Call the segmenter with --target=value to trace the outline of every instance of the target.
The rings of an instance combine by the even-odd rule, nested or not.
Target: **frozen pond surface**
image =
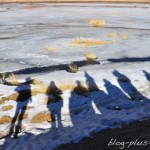
[[[30,84],[17,86],[13,83],[12,78],[6,78],[13,84],[0,84],[0,149],[7,150],[50,150],[62,144],[67,143],[79,142],[82,138],[91,136],[94,133],[106,129],[120,127],[125,124],[128,124],[135,121],[150,118],[150,49],[150,5],[146,4],[45,4],[18,4],[14,5],[10,4],[4,5],[0,5],[0,72],[14,72],[19,83],[24,81],[28,77],[35,77],[44,83]],[[95,43],[89,46],[77,45],[72,42],[78,39],[92,41],[106,41],[106,45],[96,45]],[[47,114],[51,113],[55,120],[46,119],[38,123],[32,122],[33,118],[40,114]],[[100,27],[93,27],[88,23],[92,19],[105,20],[106,26],[102,28]],[[72,62],[76,63],[79,68],[78,73],[71,73],[66,71],[66,65]],[[97,56],[97,60],[95,64],[89,64],[86,60],[86,52],[92,52]],[[91,91],[80,93],[81,88],[77,89],[78,93],[74,90],[82,86],[85,82],[88,87],[97,87],[96,91]],[[18,134],[18,139],[8,136],[13,125],[15,131],[18,127],[23,131]],[[21,111],[26,116],[23,120],[15,124],[10,120],[22,115],[15,113]],[[54,93],[49,93],[48,88],[58,86],[62,92],[59,96]],[[40,117],[41,120],[46,117]]]
[[[64,4],[30,4],[14,5],[9,4],[5,5],[0,5],[0,72],[4,72],[17,70],[25,68],[48,66],[68,63],[72,61],[77,61],[86,60],[85,55],[87,51],[93,51],[97,56],[99,61],[108,61],[106,59],[128,57],[146,57],[150,55],[150,49],[149,51],[150,43],[149,41],[150,37],[150,5],[146,4],[110,4]],[[126,34],[129,39],[124,40],[118,37],[116,38],[114,43],[102,46],[95,46],[87,48],[77,47],[72,46],[71,42],[81,37],[85,39],[113,41],[108,35],[112,33],[121,34]],[[102,19],[106,21],[106,27],[104,28],[91,27],[89,23],[90,19]],[[55,51],[50,51],[45,53],[45,48],[52,47],[58,49]]]

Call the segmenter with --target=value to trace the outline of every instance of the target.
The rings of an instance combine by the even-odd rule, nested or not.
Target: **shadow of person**
[[[76,82],[76,87],[71,91],[69,101],[69,108],[70,118],[72,122],[74,128],[78,128],[80,126],[79,122],[81,121],[79,119],[80,113],[84,112],[90,113],[93,117],[95,116],[96,118],[96,114],[95,110],[98,110],[97,106],[95,104],[95,100],[90,95],[91,92],[94,91],[98,90],[98,87],[93,78],[86,72],[85,71],[85,76],[86,80],[85,84],[78,80]]]
[[[55,81],[52,81],[49,86],[46,93],[48,99],[47,102],[47,107],[49,110],[51,114],[52,122],[52,128],[57,128],[62,127],[62,123],[61,120],[62,122],[61,115],[61,110],[63,106],[62,96],[61,98],[62,91],[58,88],[54,82]]]
[[[103,79],[105,88],[106,88],[108,95],[109,99],[114,100],[117,98],[115,97],[116,95],[121,99],[127,99],[128,101],[129,97],[124,93],[123,92],[123,91],[115,85],[113,84],[109,81],[105,79]]]
[[[31,93],[31,87],[28,83],[26,86],[26,90],[21,90],[21,86],[16,87],[15,91],[18,93],[18,96],[16,100],[17,104],[14,117],[13,117],[10,128],[9,132],[9,136],[10,135],[14,134],[15,139],[20,131],[21,133],[22,124],[22,120],[23,120],[25,116],[25,112],[27,108],[28,103],[32,101],[31,96],[32,96]],[[31,78],[26,78],[26,81],[29,81],[30,79]],[[16,123],[17,122],[19,123]]]
[[[91,91],[95,91],[99,90],[98,86],[97,85],[95,82],[94,78],[92,77],[85,71],[84,74],[86,79],[86,83],[88,87],[88,90]]]
[[[100,114],[101,110],[100,108],[103,104],[105,99],[108,99],[108,94],[106,94],[102,89],[101,91],[95,81],[96,80],[85,71],[85,73],[86,83],[88,87],[88,91],[90,92],[90,97],[89,95],[90,100],[90,104],[89,104],[92,109],[94,109],[94,113],[97,109],[99,112],[98,114]]]
[[[127,95],[129,96],[131,100],[141,100],[148,99],[140,93],[132,83],[130,79],[125,75],[121,73],[116,70],[114,70],[113,72],[113,76],[114,74],[117,78],[119,84],[123,91],[127,93],[125,94],[129,94]]]
[[[74,88],[72,92],[73,92],[79,95],[86,96],[84,97],[88,96],[88,89],[87,88],[83,86],[81,82],[77,80],[76,83],[77,86]]]
[[[120,110],[126,107],[124,106],[126,105],[121,105],[125,103],[123,102],[127,103],[125,101],[129,100],[129,98],[120,88],[113,84],[109,81],[105,79],[103,79],[104,83],[104,85],[107,91],[108,97],[105,101],[104,107],[105,106],[107,110]]]
[[[78,80],[76,81],[76,85],[72,91],[70,93],[69,102],[68,106],[69,104],[69,112],[70,118],[72,125],[72,129],[79,128],[77,127],[81,124],[78,123],[78,115],[84,110],[87,96],[88,96],[88,90],[84,85],[83,87],[83,83]]]
[[[143,72],[147,80],[150,81],[150,75],[147,71],[143,70]]]
[[[76,129],[80,127],[80,114],[85,113],[86,115],[86,113],[95,118],[100,116],[101,112],[100,107],[99,108],[102,99],[107,97],[107,94],[103,91],[98,89],[98,87],[96,83],[95,82],[94,78],[90,76],[87,72],[85,72],[86,84],[85,84],[78,80],[76,82],[76,87],[71,91],[69,99],[69,111],[70,117],[72,124],[73,128]],[[87,116],[88,115],[84,116],[87,117]],[[96,95],[95,93],[96,91]]]

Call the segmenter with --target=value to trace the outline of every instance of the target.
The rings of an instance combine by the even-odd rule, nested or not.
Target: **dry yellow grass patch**
[[[8,100],[21,101],[25,101],[31,97],[32,96],[38,95],[37,94],[37,92],[33,90],[29,91],[31,90],[22,90],[22,91],[15,93],[12,94],[6,97],[2,97],[1,100],[4,101]]]
[[[3,106],[2,109],[2,111],[7,111],[12,109],[14,107],[11,105],[6,105],[8,106]]]
[[[18,93],[14,93],[6,97],[2,97],[1,100],[2,101],[6,102],[4,101],[8,100],[12,100],[16,101],[19,95]]]
[[[128,39],[128,35],[124,34],[120,34],[120,38],[124,40],[127,40]]]
[[[31,120],[31,123],[37,123],[46,122],[44,121],[52,122],[52,120],[51,113],[46,113],[42,112],[44,113],[39,113],[34,116]]]
[[[45,84],[39,84],[37,85],[36,85],[34,89],[23,90],[12,94],[6,97],[2,97],[0,101],[0,103],[3,103],[1,104],[5,103],[6,100],[20,101],[24,101],[28,100],[31,96],[34,96],[38,94],[49,94],[56,95],[60,93],[59,89],[55,87],[50,87],[49,85]]]
[[[88,52],[87,51],[86,56],[87,61],[94,61],[98,58],[97,57],[93,52]]]
[[[3,100],[2,98],[0,101],[0,104],[4,104],[5,102],[4,98]]]
[[[10,116],[4,115],[6,116],[2,116],[0,119],[0,124],[11,123],[12,119]]]
[[[40,84],[36,86],[32,91],[34,93],[39,94],[37,93],[42,94],[53,94],[58,92],[58,89],[55,87],[53,87],[47,84]]]
[[[72,63],[73,64],[69,64],[68,67],[68,71],[72,73],[77,73],[78,69],[77,65],[76,65]]]
[[[6,80],[6,76],[4,73],[1,78],[4,85],[19,86],[19,85],[28,84],[34,84],[32,85],[40,84],[43,82],[38,79],[34,78],[30,78],[29,80],[22,82],[18,81],[16,77],[12,72],[10,75],[10,81],[8,81]]]
[[[58,102],[58,100],[62,100],[62,97],[60,97],[63,91],[67,90],[74,91],[74,92],[79,91],[80,88],[82,95],[84,95],[85,91],[92,92],[90,91],[98,90],[91,84],[89,84],[84,82],[80,82],[80,85],[76,85],[78,84],[74,82],[62,82],[57,86],[59,87],[53,87],[46,84],[42,84],[36,85],[34,89],[28,90],[23,90],[19,92],[14,93],[6,97],[2,97],[0,101],[0,104],[4,104],[5,102],[5,101],[9,100],[18,101],[22,101],[22,102],[27,100],[32,96],[36,96],[34,95],[41,94],[52,95],[55,97],[53,98],[46,98],[45,102],[44,103],[46,104],[50,102]],[[28,110],[28,107],[27,108]]]
[[[35,78],[31,80],[30,83],[31,84],[35,85],[43,83],[42,81],[36,78]]]
[[[42,84],[36,85],[34,89],[32,89],[34,92],[39,93],[39,91],[41,93],[45,93],[47,88],[49,87],[49,84],[43,83]],[[43,89],[44,90],[42,90],[42,89]],[[40,91],[40,90],[41,90],[41,91]]]
[[[49,51],[52,51],[53,52],[57,50],[57,48],[55,47],[48,47],[44,48],[44,50],[42,50],[41,54],[48,54]]]
[[[64,91],[68,90],[72,91],[79,85],[75,82],[70,81],[72,82],[69,81],[68,82],[66,81],[62,81],[61,83],[60,81],[59,88],[60,90]],[[88,89],[88,85],[84,82],[82,80],[80,83],[82,87],[83,87]]]
[[[89,24],[94,27],[105,27],[106,25],[106,24],[105,20],[99,20],[93,19],[89,21]]]
[[[87,96],[89,92],[94,91],[99,89],[94,85],[84,82],[82,82],[78,81],[78,83],[72,82],[73,83],[61,82],[59,86],[59,87],[62,91],[69,90],[79,95]]]
[[[128,35],[124,34],[117,34],[113,32],[108,35],[108,36],[112,38],[112,43],[116,43],[116,38],[119,37],[124,40],[127,40],[128,39]]]
[[[64,81],[62,81],[59,86],[60,90],[64,91],[67,90],[73,91],[74,89],[77,85],[78,84],[71,82],[73,83],[62,82]]]
[[[109,37],[113,38],[117,37],[117,34],[113,32],[109,34]]]
[[[4,117],[3,115],[0,119],[0,124],[11,123],[12,122],[12,118],[10,116],[6,115]],[[20,114],[23,116],[21,118],[23,119],[27,119],[28,118],[28,114]],[[18,121],[20,116],[21,115],[19,115],[16,120]]]
[[[19,85],[19,83],[16,77],[12,72],[10,75],[10,77],[12,85]]]
[[[72,42],[72,43],[78,46],[80,46],[84,48],[88,48],[94,46],[105,45],[109,44],[109,42],[104,40],[92,40],[82,39],[78,39]]]
[[[1,77],[3,84],[7,85],[11,85],[18,86],[19,84],[18,80],[17,80],[15,75],[12,73],[10,75],[10,80],[12,81],[7,81],[6,78],[6,74],[5,73],[1,75],[3,76]]]

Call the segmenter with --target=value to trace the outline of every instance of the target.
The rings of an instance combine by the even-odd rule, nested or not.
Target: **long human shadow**
[[[148,71],[143,70],[143,72],[147,80],[150,81],[150,73],[146,72]]]
[[[122,58],[118,58],[114,59],[116,58],[112,58],[106,59],[109,61],[114,63],[127,62],[145,62],[150,61],[150,57],[126,57]]]
[[[79,124],[77,120],[78,114],[84,110],[84,107],[86,102],[84,101],[88,96],[88,89],[82,85],[82,84],[78,79],[76,82],[76,85],[72,91],[71,91],[69,99],[69,113],[73,128],[72,126],[72,129],[77,127],[78,125],[79,127]]]
[[[90,91],[94,91],[99,90],[99,89],[96,83],[95,82],[94,78],[91,76],[90,76],[85,70],[84,75],[86,79],[86,83],[88,87],[89,92]]]
[[[147,98],[140,93],[132,83],[130,79],[125,75],[116,70],[114,70],[113,73],[113,75],[117,77],[118,82],[123,91],[127,93],[125,94],[129,94],[127,95],[129,96],[131,100],[145,100],[149,99]]]
[[[104,102],[106,98],[115,100],[116,98],[114,95],[118,95],[117,96],[117,100],[118,98],[129,99],[128,96],[126,96],[120,88],[113,84],[109,81],[105,79],[103,80],[105,84],[104,85],[106,88],[108,94],[98,88],[98,86],[95,81],[93,77],[91,76],[86,72],[85,73],[86,82],[88,83],[88,89],[87,91],[87,88],[83,87],[81,82],[77,80],[76,82],[77,86],[71,91],[71,94],[69,100],[69,108],[71,120],[73,124],[73,127],[65,127],[62,129],[67,128],[64,131],[72,132],[72,129],[76,129],[77,126],[80,126],[79,122],[75,119],[79,116],[76,116],[82,111],[84,111],[84,105],[86,105],[86,101],[85,100],[83,104],[82,101],[84,97],[87,101],[90,110],[91,109],[92,110],[93,109],[92,105],[92,101],[96,106],[99,110],[100,103],[103,98],[104,98]],[[49,109],[52,114],[53,121],[52,125],[52,129],[56,129],[56,130],[53,130],[53,133],[58,129],[55,128],[63,127],[62,125],[61,115],[61,111],[63,104],[62,98],[61,97],[62,91],[56,86],[55,82],[52,81],[50,84],[48,89],[47,90],[46,94],[48,98],[47,104],[47,108]],[[43,137],[43,139],[43,140],[47,140],[44,137],[49,137],[47,136],[51,134],[52,131],[50,128],[49,132],[38,135],[36,135],[37,139],[39,138],[37,137]],[[91,95],[89,94],[93,93],[93,91],[96,92],[93,96],[95,96],[96,93],[98,93],[98,99],[94,97],[90,97]],[[82,109],[78,108],[76,110],[76,105],[79,101],[81,108]],[[124,84],[127,82],[120,81],[123,82]],[[99,115],[95,117],[100,117],[100,115]],[[89,123],[90,125],[90,122],[87,122],[87,124]],[[75,108],[74,110],[71,108]],[[91,86],[92,84],[92,88],[90,86]],[[90,90],[92,89],[92,92]],[[85,93],[87,94],[82,94]],[[53,106],[55,105],[56,107]],[[94,89],[93,87],[94,85]]]
[[[123,92],[120,88],[113,84],[109,81],[105,79],[103,79],[105,88],[106,88],[106,89],[110,100],[111,98],[112,102],[115,100],[116,100],[116,94],[118,98],[121,99],[127,99],[128,101],[129,97],[124,93]]]
[[[102,113],[103,114],[106,113],[105,111],[105,107],[107,109],[117,109],[116,107],[114,108],[114,106],[110,108],[109,106],[105,105],[105,104],[117,101],[118,99],[129,100],[129,98],[120,88],[113,84],[109,81],[105,79],[102,81],[104,81],[104,85],[107,91],[107,93],[99,88],[95,80],[89,73],[85,72],[84,73],[87,85],[87,87],[85,88],[83,87],[81,82],[80,81],[76,81],[77,86],[75,87],[71,93],[69,100],[69,104],[70,116],[72,123],[75,128],[80,125],[77,120],[78,119],[78,115],[84,110],[86,109],[93,117],[100,117]],[[80,96],[82,95],[83,97]],[[79,105],[76,104],[78,103]]]
[[[63,103],[62,98],[61,96],[62,92],[56,85],[54,81],[51,81],[51,82],[48,88],[46,93],[47,97],[47,107],[49,110],[51,114],[52,122],[52,129],[62,127],[61,111],[62,107],[63,107]]]
[[[101,112],[100,106],[102,106],[104,102],[104,99],[108,99],[109,97],[109,95],[99,88],[95,81],[96,80],[85,71],[84,73],[85,75],[86,81],[88,88],[89,93],[90,91],[90,107],[93,109],[92,103],[93,104],[96,106],[96,110],[97,109]]]
[[[18,133],[20,133],[22,129],[22,120],[24,119],[26,110],[27,108],[28,103],[32,101],[31,96],[32,96],[31,93],[31,87],[28,83],[26,86],[27,91],[26,89],[26,93],[25,93],[19,89],[21,88],[20,86],[16,87],[15,91],[18,93],[18,96],[16,100],[17,105],[16,107],[15,114],[11,122],[10,130],[9,131],[9,135],[14,135],[15,139],[18,135]],[[30,80],[30,78],[27,78],[26,81]]]
[[[78,120],[78,116],[81,112],[86,110],[92,114],[94,118],[94,116],[98,117],[100,115],[101,111],[99,106],[102,99],[101,98],[107,97],[107,94],[103,91],[98,88],[98,86],[95,81],[93,77],[91,76],[86,72],[84,72],[84,75],[86,80],[86,84],[84,87],[84,85],[81,81],[77,80],[76,82],[76,86],[71,92],[69,100],[69,108],[70,116],[72,123],[75,128],[80,125],[77,120]],[[95,97],[91,94],[94,92],[98,93],[97,94],[97,97]],[[96,114],[95,109],[99,110],[100,113],[98,114]],[[93,105],[95,105],[95,108],[93,108]]]

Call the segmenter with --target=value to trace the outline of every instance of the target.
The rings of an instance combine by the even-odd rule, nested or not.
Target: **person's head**
[[[52,86],[56,86],[55,85],[54,81],[51,81],[50,85]]]
[[[106,84],[110,84],[110,83],[107,79],[103,79],[104,83]]]
[[[123,74],[121,74],[121,73],[116,70],[115,70],[112,72],[114,76],[115,75],[117,77]]]
[[[122,81],[126,80],[124,81],[129,81],[130,83],[130,79],[125,75],[116,70],[115,70],[112,72],[113,74],[114,75],[119,79],[117,80],[122,79],[119,81],[123,80]]]
[[[78,79],[76,82],[77,86],[80,86],[81,84],[81,83]]]

